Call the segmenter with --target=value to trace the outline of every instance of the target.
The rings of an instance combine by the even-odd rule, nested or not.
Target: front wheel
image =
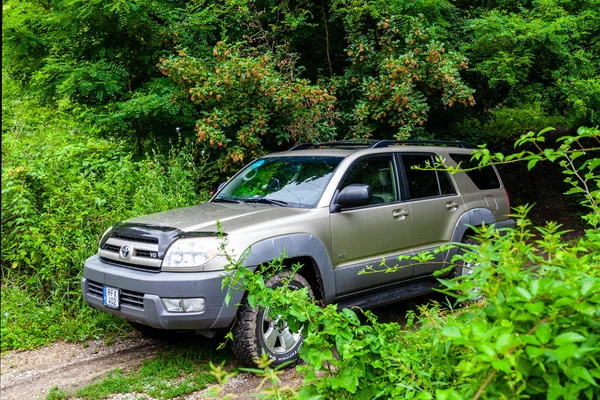
[[[233,351],[236,358],[243,364],[247,366],[255,366],[254,359],[261,356],[263,350],[273,362],[271,366],[275,367],[289,361],[291,367],[298,359],[298,351],[303,341],[302,328],[297,332],[292,332],[284,319],[280,316],[272,315],[267,308],[258,307],[254,309],[245,301],[240,307],[237,314],[237,318],[232,330],[233,336]],[[305,278],[298,274],[292,276],[292,272],[284,272],[274,275],[264,284],[271,288],[282,286],[286,280],[289,288],[293,290],[298,290],[304,287],[308,288],[309,297],[314,298],[310,285]]]

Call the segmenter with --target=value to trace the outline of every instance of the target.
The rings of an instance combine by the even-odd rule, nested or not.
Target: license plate
[[[112,308],[117,309],[120,307],[119,296],[119,290],[120,289],[111,287],[105,286],[103,286],[103,304],[108,307]]]

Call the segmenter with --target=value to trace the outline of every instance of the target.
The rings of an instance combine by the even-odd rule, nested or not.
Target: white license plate
[[[107,286],[103,286],[103,304],[108,307],[116,309],[120,308],[119,289],[117,288],[109,287]]]

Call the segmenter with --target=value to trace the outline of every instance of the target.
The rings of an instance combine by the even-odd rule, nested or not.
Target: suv
[[[271,154],[255,160],[222,185],[208,203],[134,218],[115,225],[106,231],[99,244],[98,253],[85,261],[82,288],[84,299],[91,307],[127,319],[134,327],[147,333],[164,333],[168,330],[197,330],[209,335],[220,328],[233,328],[233,352],[243,364],[250,364],[263,350],[278,364],[295,360],[302,341],[302,334],[291,332],[284,322],[248,305],[241,290],[233,293],[233,301],[227,305],[221,283],[226,260],[219,255],[218,220],[221,224],[231,253],[240,255],[250,248],[244,263],[249,267],[259,266],[285,254],[285,263],[303,265],[296,275],[286,277],[291,288],[306,286],[312,296],[323,304],[337,303],[341,307],[357,306],[370,308],[429,292],[438,284],[431,273],[448,265],[456,249],[436,253],[436,263],[421,264],[397,260],[400,255],[412,255],[467,238],[473,225],[495,224],[497,228],[514,227],[514,221],[509,218],[509,199],[496,170],[491,166],[454,174],[425,168],[440,160],[451,166],[468,166],[472,147],[462,142],[402,141],[379,141],[371,140],[302,144],[288,151]],[[402,265],[393,273],[357,274],[368,266],[393,266]],[[285,272],[270,279],[267,284],[277,286],[285,276]]]

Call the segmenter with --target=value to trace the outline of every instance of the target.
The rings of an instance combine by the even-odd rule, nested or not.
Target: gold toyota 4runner
[[[301,144],[286,152],[274,153],[255,160],[222,185],[209,203],[134,218],[113,226],[102,236],[97,254],[86,260],[81,287],[85,300],[91,307],[126,319],[142,332],[155,333],[170,330],[197,330],[208,335],[218,329],[234,327],[233,351],[239,360],[248,366],[263,350],[278,364],[297,359],[303,335],[290,331],[285,322],[246,305],[243,292],[236,292],[228,306],[224,301],[226,293],[221,290],[222,273],[227,261],[218,254],[217,220],[221,222],[231,254],[241,254],[250,247],[245,265],[252,268],[285,254],[288,264],[302,263],[303,267],[289,282],[292,287],[308,287],[315,299],[325,304],[336,303],[341,307],[374,307],[429,292],[438,284],[431,273],[447,264],[456,250],[438,252],[435,264],[409,264],[393,273],[357,275],[365,266],[385,264],[390,267],[398,265],[398,256],[415,254],[467,238],[473,225],[495,224],[497,228],[514,227],[514,221],[509,218],[509,199],[496,169],[492,166],[452,175],[442,171],[414,169],[434,164],[435,159],[442,159],[450,166],[469,164],[472,147],[462,142],[401,141],[378,141],[373,140]],[[276,285],[279,278],[275,276],[268,284]]]

